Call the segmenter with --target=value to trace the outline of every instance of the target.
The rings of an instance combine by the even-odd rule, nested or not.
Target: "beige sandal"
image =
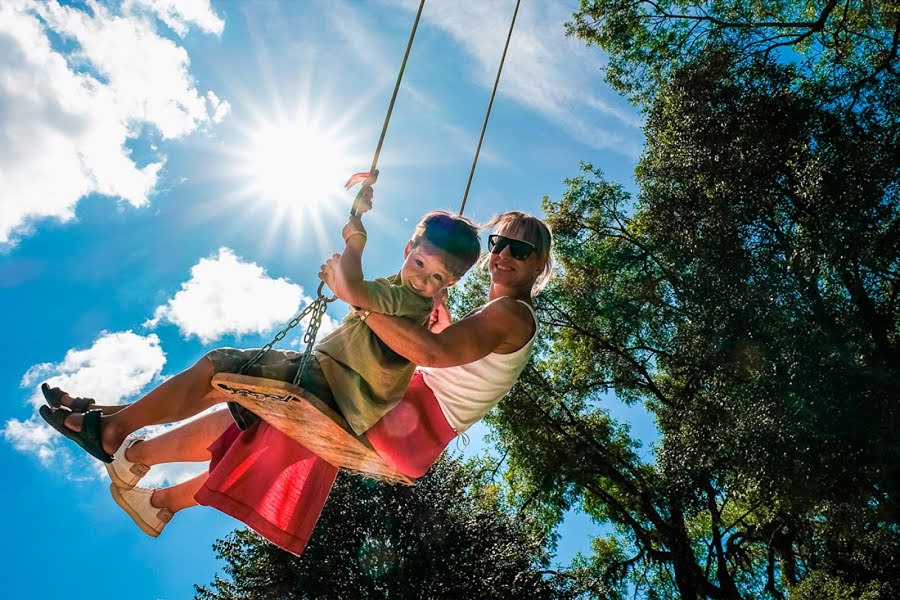
[[[118,488],[126,490],[134,488],[141,478],[149,472],[150,468],[146,465],[130,461],[125,456],[128,449],[137,443],[145,440],[144,436],[129,435],[122,443],[113,456],[113,462],[104,464],[112,481]]]
[[[156,489],[143,488],[139,487],[127,490],[121,489],[111,482],[110,491],[115,501],[132,519],[143,532],[154,538],[158,537],[163,529],[172,518],[173,514],[169,509],[154,507],[151,503],[152,494]]]

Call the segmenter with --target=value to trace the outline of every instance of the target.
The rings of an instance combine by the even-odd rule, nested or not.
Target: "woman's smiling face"
[[[533,252],[524,260],[519,260],[513,257],[509,246],[507,245],[498,253],[491,253],[488,264],[492,282],[517,289],[530,289],[544,268],[537,252]],[[532,245],[530,241],[525,239],[515,226],[497,229],[494,233],[507,238],[524,241]]]

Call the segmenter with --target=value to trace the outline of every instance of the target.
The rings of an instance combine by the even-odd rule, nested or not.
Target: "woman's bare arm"
[[[434,367],[448,367],[470,363],[496,351],[512,352],[521,347],[533,334],[533,323],[529,311],[510,298],[502,298],[488,304],[454,324],[437,333],[431,332],[407,319],[372,313],[367,316],[366,323],[384,343],[416,365]]]
[[[372,312],[366,317],[366,323],[379,338],[393,350],[418,366],[443,367],[457,366],[475,361],[493,352],[510,353],[522,347],[533,334],[535,325],[530,311],[512,298],[504,297],[489,303],[454,324],[431,331],[405,318],[390,316]],[[367,308],[353,301],[363,299],[354,297],[345,287],[343,274],[336,264],[343,256],[336,254],[322,266],[319,276],[340,299],[362,308]]]

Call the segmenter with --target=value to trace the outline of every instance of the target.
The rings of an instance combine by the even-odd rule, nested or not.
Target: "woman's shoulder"
[[[501,322],[508,333],[505,342],[502,346],[512,347],[516,349],[520,347],[533,336],[536,326],[536,320],[531,308],[523,302],[508,296],[504,296],[495,299],[484,305],[482,309],[491,319]]]
[[[510,296],[502,296],[490,301],[483,306],[484,310],[489,308],[499,312],[507,312],[516,315],[521,315],[530,319],[533,313],[530,305],[522,301],[516,299]]]

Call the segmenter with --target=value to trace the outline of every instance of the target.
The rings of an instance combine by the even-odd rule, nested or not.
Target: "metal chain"
[[[311,358],[312,352],[322,320],[327,308],[327,304],[336,298],[326,298],[322,292],[323,287],[320,283],[317,298],[289,322],[285,328],[278,332],[273,339],[259,350],[243,365],[238,370],[238,374],[244,374],[255,364],[278,342],[283,339],[290,330],[297,326],[304,317],[311,315],[303,340],[306,345],[299,368],[294,380],[294,385],[298,385],[308,363]]]
[[[303,340],[306,345],[299,369],[298,370],[293,383],[299,387],[304,371],[312,356],[312,352],[323,317],[326,311],[329,300],[320,293],[316,299],[307,309],[311,309],[311,316],[304,335]]]

